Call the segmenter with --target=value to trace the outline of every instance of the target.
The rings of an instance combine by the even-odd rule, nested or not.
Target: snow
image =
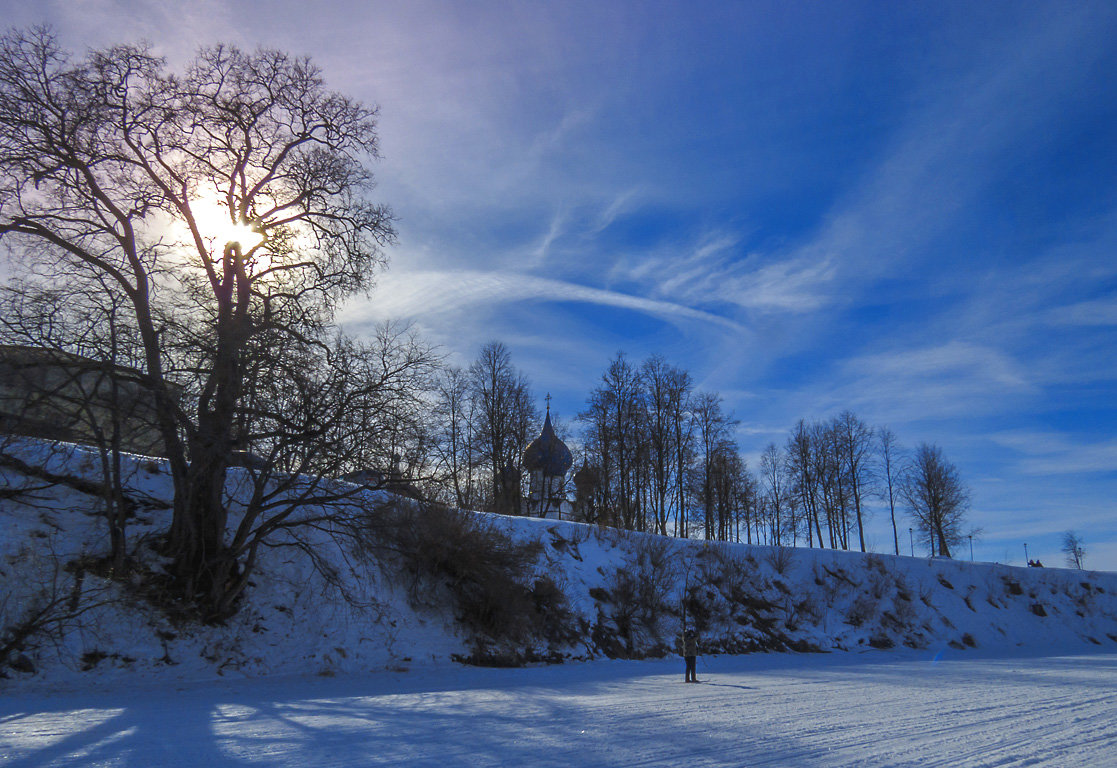
[[[700,660],[701,685],[684,685],[680,660],[594,662],[518,669],[450,667],[359,676],[241,680],[22,696],[0,700],[0,764],[8,768],[39,766],[273,766],[363,766],[371,764],[422,766],[922,766],[1060,766],[1117,765],[1117,655],[1103,654],[1062,657],[987,657],[959,652],[949,659],[913,652],[892,653],[720,656]]]
[[[244,604],[224,627],[173,620],[123,586],[86,573],[80,598],[83,611],[25,650],[34,671],[0,671],[0,766],[343,766],[373,763],[423,765],[1117,766],[1117,575],[821,550],[790,550],[673,540],[549,520],[481,516],[517,541],[541,544],[537,574],[552,577],[566,597],[577,638],[566,646],[533,648],[566,659],[562,665],[503,669],[464,668],[450,659],[471,653],[473,642],[435,589],[416,601],[398,577],[331,537],[309,531],[307,542],[337,574],[353,600],[341,600],[298,547],[267,548]],[[0,499],[0,628],[20,618],[55,581],[60,594],[72,596],[73,575],[60,564],[107,551],[107,534],[94,497],[57,485],[36,491],[32,499]],[[679,606],[689,586],[708,608],[697,686],[683,684],[681,660],[608,661],[617,648],[635,655],[663,654],[680,628]],[[129,493],[144,504],[128,530],[134,544],[166,527],[170,482],[160,461],[138,457],[127,461]],[[620,643],[617,575],[638,573],[657,558],[663,601],[652,620],[638,621]],[[97,481],[97,461],[82,447],[17,442],[4,449],[53,472]],[[811,647],[825,653],[714,654],[716,650]],[[2,469],[0,487],[28,481],[18,470]]]

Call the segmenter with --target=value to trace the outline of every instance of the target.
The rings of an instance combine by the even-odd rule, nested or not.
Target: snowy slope
[[[422,599],[388,568],[325,534],[307,534],[313,546],[345,584],[351,600],[341,600],[299,548],[279,546],[263,552],[258,576],[239,613],[222,628],[173,621],[123,586],[83,573],[80,595],[65,564],[108,550],[107,535],[94,497],[74,487],[54,485],[22,498],[0,500],[0,623],[8,627],[52,591],[76,599],[83,610],[28,644],[18,669],[7,668],[0,687],[22,691],[90,685],[119,679],[186,680],[295,674],[329,676],[370,670],[415,669],[463,657],[492,662],[531,658],[637,658],[670,654],[685,613],[700,628],[704,654],[776,650],[827,651],[910,648],[930,653],[1079,652],[1117,650],[1117,575],[803,549],[790,550],[673,540],[553,521],[481,516],[513,540],[540,544],[534,576],[548,577],[560,593],[559,630],[512,646],[480,636],[456,620],[460,617],[437,584],[426,585]],[[129,462],[129,489],[139,506],[128,536],[145,553],[144,539],[166,527],[170,483],[160,462],[138,458]],[[85,448],[24,443],[6,447],[29,464],[62,475],[95,481],[98,462]],[[10,468],[3,470],[7,487],[38,481]]]

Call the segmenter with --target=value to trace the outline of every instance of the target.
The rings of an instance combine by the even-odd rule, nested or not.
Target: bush
[[[791,547],[778,546],[770,547],[767,554],[766,561],[777,574],[783,575],[791,568],[795,561],[795,552]]]
[[[707,582],[714,584],[730,603],[737,604],[746,602],[755,592],[758,578],[756,572],[756,560],[750,556],[743,556],[736,551],[726,546],[711,546],[709,551],[712,555],[711,559],[703,564],[703,576]]]
[[[626,640],[629,654],[639,644],[637,634],[641,629],[659,640],[658,620],[661,616],[678,613],[674,592],[679,576],[677,565],[673,558],[670,543],[666,538],[650,535],[637,535],[630,538],[630,557],[607,578],[606,584],[612,609],[611,617],[617,633]]]
[[[572,636],[569,608],[563,590],[548,577],[535,578],[536,563],[542,547],[538,542],[517,543],[492,523],[478,515],[444,507],[396,502],[380,508],[368,518],[365,546],[379,554],[381,565],[396,569],[389,576],[406,577],[411,602],[433,607],[430,595],[441,590],[449,596],[457,618],[483,646],[486,642],[524,644],[540,637],[552,641],[568,641]]]
[[[891,591],[893,584],[891,579],[886,571],[871,571],[867,580],[869,594],[876,600],[880,601]]]
[[[906,599],[901,595],[897,594],[893,602],[893,613],[897,616],[899,620],[906,624],[914,624],[918,615],[915,607],[910,597]]]
[[[876,613],[878,605],[877,601],[869,595],[860,595],[849,608],[845,622],[855,627],[860,627],[872,618]]]
[[[797,600],[789,595],[783,599],[780,606],[784,613],[784,625],[790,631],[795,631],[804,625],[816,625],[822,618],[823,612],[815,598],[811,594]]]
[[[47,545],[43,550],[25,545],[14,555],[8,557],[1,575],[8,577],[13,588],[0,593],[0,677],[6,677],[5,668],[9,667],[23,672],[34,672],[34,666],[27,654],[34,656],[44,645],[59,645],[66,635],[84,629],[83,615],[110,602],[114,598],[108,583],[98,579],[88,584],[82,561],[76,560],[64,565],[61,558]]]

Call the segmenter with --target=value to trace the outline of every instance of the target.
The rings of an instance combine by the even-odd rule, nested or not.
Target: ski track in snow
[[[440,766],[898,766],[986,768],[1008,766],[1117,767],[1117,655],[1000,658],[958,654],[946,660],[895,652],[854,655],[763,655],[703,658],[699,665],[700,685],[684,685],[681,660],[589,663],[519,669],[435,668],[343,678],[283,678],[84,689],[75,693],[16,695],[0,701],[0,764],[6,768],[50,766],[205,766]]]

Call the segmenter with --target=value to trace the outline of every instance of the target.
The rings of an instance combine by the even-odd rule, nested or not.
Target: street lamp
[[[910,548],[911,556],[914,557],[914,550],[913,529],[909,526],[909,544]]]
[[[971,562],[973,562],[973,536],[971,533],[969,536],[968,534],[970,548]]]
[[[1025,542],[1024,545],[1026,563],[1030,564],[1030,560],[1028,556],[1027,544]]]

